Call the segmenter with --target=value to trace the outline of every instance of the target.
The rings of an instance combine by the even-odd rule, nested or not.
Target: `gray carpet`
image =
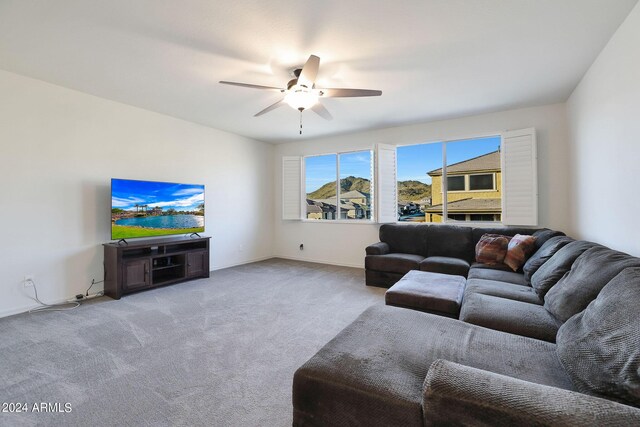
[[[213,272],[210,278],[133,294],[116,301],[106,298],[90,301],[73,311],[26,314],[0,319],[0,402],[23,402],[31,406],[39,402],[71,404],[70,413],[0,413],[0,425],[128,425],[291,426],[291,390],[292,377],[295,370],[370,305],[383,304],[384,289],[364,286],[364,270],[274,259]]]

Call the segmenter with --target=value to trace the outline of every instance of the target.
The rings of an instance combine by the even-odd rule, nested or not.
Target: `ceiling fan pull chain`
[[[302,110],[300,110],[300,127],[299,134],[302,135]]]

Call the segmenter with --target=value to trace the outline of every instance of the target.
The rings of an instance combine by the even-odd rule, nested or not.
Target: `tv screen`
[[[204,185],[118,179],[112,178],[111,183],[112,206],[111,213],[111,236],[112,240],[132,238],[197,233],[204,232]]]

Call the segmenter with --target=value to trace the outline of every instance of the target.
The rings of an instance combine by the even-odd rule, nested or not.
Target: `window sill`
[[[301,219],[301,222],[306,223],[315,223],[338,224],[348,224],[369,225],[376,225],[377,223],[372,220],[319,220],[305,219]]]
[[[490,189],[474,190],[448,190],[448,193],[456,194],[465,193],[471,193],[494,192],[498,192],[498,190],[494,188]],[[440,194],[444,194],[441,191]]]

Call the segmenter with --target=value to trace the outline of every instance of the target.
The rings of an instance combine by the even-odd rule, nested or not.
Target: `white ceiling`
[[[336,134],[564,101],[638,0],[315,0],[231,0],[108,0],[0,0],[0,68],[91,94],[261,140],[277,143]],[[382,97],[326,99],[322,101],[335,117],[330,123],[311,112],[303,113],[304,135],[298,135],[299,113],[287,106],[255,119],[252,115],[279,99],[279,93],[220,85],[220,79],[281,87],[288,82],[290,68],[303,64],[311,53],[321,57],[317,86],[381,89]]]

